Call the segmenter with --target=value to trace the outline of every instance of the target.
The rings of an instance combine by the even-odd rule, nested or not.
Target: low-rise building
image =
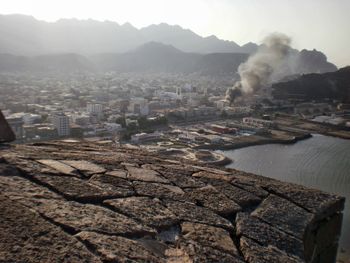
[[[152,141],[160,139],[161,135],[161,133],[155,132],[153,133],[142,133],[136,134],[131,136],[131,141],[134,143],[139,143],[143,142]]]
[[[274,125],[273,121],[256,118],[250,117],[246,117],[244,118],[243,119],[243,123],[247,125],[262,127],[266,127],[268,128]]]

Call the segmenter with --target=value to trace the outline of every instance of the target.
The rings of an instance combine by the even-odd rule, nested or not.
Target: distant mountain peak
[[[139,30],[131,24],[132,23],[127,22],[121,25],[124,29]]]
[[[145,52],[149,52],[162,53],[166,52],[177,53],[184,53],[180,50],[175,48],[174,46],[161,43],[159,42],[152,41],[145,43],[139,47],[131,51],[132,52],[138,52],[136,53]]]

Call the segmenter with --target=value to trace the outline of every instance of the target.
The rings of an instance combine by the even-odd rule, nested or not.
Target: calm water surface
[[[234,160],[228,167],[250,172],[285,181],[301,184],[305,186],[320,189],[329,192],[338,194],[346,197],[345,209],[343,221],[343,226],[340,246],[345,249],[348,254],[350,251],[350,140],[345,140],[337,138],[319,135],[314,135],[312,138],[295,143],[297,144],[288,145],[274,144],[248,147],[236,150],[223,151],[219,151]]]

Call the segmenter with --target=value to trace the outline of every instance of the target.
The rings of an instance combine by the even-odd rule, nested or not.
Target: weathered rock
[[[95,202],[102,201],[109,198],[122,197],[127,196],[132,194],[133,192],[126,189],[120,188],[116,189],[112,187],[100,187],[94,184],[89,183],[88,181],[79,179],[74,177],[64,176],[42,175],[34,176],[34,178],[39,181],[43,184],[48,186],[68,199],[73,200],[85,202]]]
[[[89,183],[96,185],[105,191],[109,191],[108,192],[113,194],[113,196],[123,197],[130,196],[134,194],[133,186],[131,182],[125,179],[113,175],[107,174],[96,174],[90,178]]]
[[[38,162],[54,169],[64,174],[69,175],[76,175],[78,174],[76,169],[66,164],[56,160],[44,159],[40,159],[42,160],[37,160]]]
[[[30,263],[45,262],[64,262],[68,263],[89,262],[102,262],[85,248],[85,247],[73,237],[65,233],[59,228],[48,222],[38,215],[29,209],[21,205],[14,201],[0,195],[0,262],[26,262]]]
[[[153,197],[163,199],[165,198],[175,200],[180,200],[182,201],[187,200],[185,193],[182,189],[176,186],[165,184],[152,183],[140,182],[134,182],[135,191],[136,191],[138,195]]]
[[[261,198],[264,198],[268,196],[269,192],[268,192],[262,188],[259,184],[253,181],[249,180],[249,178],[237,178],[235,176],[231,182],[231,184],[246,191],[251,193]]]
[[[294,204],[287,200],[274,195],[269,195],[257,208],[251,215],[256,217],[273,226],[302,240],[303,240],[308,229],[314,218],[313,214],[309,213],[302,208]]]
[[[106,175],[109,175],[122,178],[125,179],[127,179],[127,172],[124,170],[114,170],[112,171],[106,172]]]
[[[230,236],[229,232],[221,228],[206,225],[202,224],[187,222],[181,224],[183,238],[187,240],[192,240],[205,247],[210,247],[224,252],[232,255],[239,256],[239,253]]]
[[[337,213],[331,217],[319,223],[312,240],[312,244],[307,244],[309,250],[310,248],[309,255],[310,259],[313,254],[315,258],[316,257],[324,257],[321,255],[328,254],[333,250],[329,248],[333,248],[336,247],[341,233],[341,227],[343,218],[342,214]],[[325,250],[330,250],[326,254]],[[327,262],[326,260],[322,262]]]
[[[35,207],[40,200],[51,199],[58,199],[63,200],[63,198],[51,191],[44,187],[38,185],[24,178],[17,176],[0,176],[0,193],[12,200],[15,200],[24,205],[32,208]]]
[[[270,184],[266,185],[266,189],[271,192],[275,193],[287,199],[292,201],[315,215],[315,220],[320,220],[329,216],[344,209],[345,198],[330,194],[317,190],[304,187],[303,186],[278,182],[279,183]]]
[[[227,174],[229,173],[215,173],[204,171],[199,171],[201,172],[197,172],[192,175],[193,177],[200,178],[213,179],[225,181],[230,182],[232,179],[232,177]]]
[[[186,251],[180,248],[170,248],[165,251],[166,261],[168,263],[193,263],[193,261],[187,253]]]
[[[193,188],[204,187],[205,185],[204,183],[197,179],[193,177],[188,175],[181,170],[169,169],[168,167],[168,169],[161,171],[161,174],[172,183],[176,185],[181,188]]]
[[[4,209],[5,213],[11,216],[5,217],[5,230],[0,229],[0,262],[29,262],[27,255],[32,255],[37,263],[40,253],[44,261],[65,262],[62,258],[63,253],[68,254],[66,262],[96,262],[100,260],[106,262],[282,262],[300,263],[303,257],[307,263],[332,262],[335,257],[342,218],[341,211],[344,199],[336,196],[256,175],[229,169],[223,170],[180,163],[175,160],[163,159],[155,153],[151,153],[139,148],[86,142],[53,141],[31,144],[11,145],[1,148],[0,167],[0,195],[22,207],[18,210],[15,204],[11,213]],[[31,236],[36,237],[36,227],[48,229],[48,239],[38,241],[43,246],[39,248]],[[6,235],[10,235],[9,243],[19,243],[13,246],[3,245]],[[21,220],[6,223],[12,215]],[[25,237],[20,234],[22,225],[26,226]],[[63,244],[56,240],[62,235]],[[14,239],[17,234],[21,239]]]
[[[187,255],[193,263],[209,262],[232,263],[243,263],[242,259],[240,258],[224,252],[220,250],[214,249],[213,247],[209,247],[203,246],[200,244],[194,241],[188,240],[190,241],[184,240],[179,244],[180,250],[184,251],[182,253],[182,254]]]
[[[0,143],[9,142],[11,142],[15,140],[16,139],[15,135],[12,130],[2,113],[0,109]]]
[[[238,213],[236,220],[236,232],[237,236],[244,236],[256,241],[263,246],[267,246],[271,245],[276,247],[281,250],[289,254],[295,255],[303,259],[304,257],[304,246],[303,241],[292,236],[264,222],[259,219],[249,215],[245,213]]]
[[[227,230],[233,230],[233,225],[227,220],[216,214],[212,211],[195,205],[191,203],[186,202],[166,201],[165,204],[169,210],[171,210],[181,220],[193,222],[197,223],[201,223],[214,226],[221,227]]]
[[[121,198],[109,200],[104,201],[104,203],[110,206],[117,211],[132,218],[140,220],[143,224],[158,228],[163,228],[171,226],[175,224],[179,221],[175,215],[168,209],[158,200],[147,197],[129,197],[127,198]]]
[[[94,250],[97,254],[101,255],[101,259],[105,262],[122,262],[120,263],[132,262],[157,263],[166,262],[150,251],[146,249],[143,245],[135,240],[133,240],[118,236],[112,236],[88,231],[84,231],[77,234],[76,237],[81,240]]]
[[[221,215],[226,216],[232,216],[243,209],[240,206],[232,200],[227,197],[221,192],[220,192],[214,187],[209,185],[205,187],[199,188],[189,189],[187,193],[188,197],[195,202],[200,205],[208,208]]]
[[[62,163],[64,163],[80,171],[89,175],[95,174],[102,173],[106,172],[106,169],[93,163],[83,160],[75,161],[77,160],[62,160]]]
[[[262,200],[261,198],[249,192],[235,186],[231,184],[221,180],[213,179],[202,178],[203,181],[214,186],[219,192],[224,194],[242,207],[249,208],[260,203]]]
[[[128,166],[127,169],[129,173],[127,178],[130,180],[144,181],[147,182],[164,183],[168,183],[170,182],[166,179],[160,176],[159,173],[153,170],[146,169],[142,168],[139,168]]]
[[[90,231],[96,231],[96,232],[116,235],[131,236],[155,235],[155,231],[151,228],[143,225],[130,218],[118,213],[113,212],[108,209],[99,206],[87,204],[82,204],[72,201],[50,200],[46,200],[41,202],[41,204],[34,209],[44,216],[54,222],[73,232]]]
[[[290,256],[278,249],[272,246],[262,246],[250,239],[241,236],[240,242],[240,246],[245,260],[249,263],[272,263],[270,262],[279,263],[303,263],[304,261],[298,258]]]

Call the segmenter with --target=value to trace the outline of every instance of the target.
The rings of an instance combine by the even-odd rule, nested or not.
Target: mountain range
[[[258,45],[251,43],[241,46],[232,41],[221,40],[214,36],[202,37],[189,30],[165,24],[153,25],[140,29],[134,27],[128,23],[121,25],[109,21],[101,22],[93,20],[62,19],[52,23],[37,20],[31,16],[17,15],[0,15],[0,71],[28,71],[32,72],[43,71],[59,71],[63,72],[84,71],[152,72],[198,73],[208,75],[232,75],[236,73],[240,64],[247,60],[248,56],[257,50]],[[337,70],[336,66],[329,62],[323,53],[315,50],[305,50],[299,51],[291,50],[297,64],[294,71],[287,74],[323,73]]]
[[[225,53],[250,53],[256,51],[257,44],[249,43],[241,47],[236,42],[221,40],[214,36],[202,37],[189,30],[176,25],[169,25],[164,23],[157,25],[152,25],[139,29],[135,28],[129,22],[121,25],[115,22],[107,21],[103,22],[92,20],[62,19],[52,23],[37,20],[31,16],[19,15],[0,15],[0,52],[22,55],[38,55],[54,53],[76,53],[84,55],[98,53],[124,53],[148,42],[154,41],[173,46],[185,52],[208,53],[224,52]]]

